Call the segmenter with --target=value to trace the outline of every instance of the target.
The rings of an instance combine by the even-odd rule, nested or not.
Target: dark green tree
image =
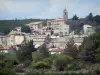
[[[94,15],[94,22],[95,20],[97,24],[100,24],[100,15],[96,15],[95,17]]]
[[[80,53],[82,54],[80,54],[84,60],[85,59],[87,61],[96,62],[100,62],[100,60],[98,59],[100,56],[100,33],[96,33],[92,35],[84,40],[82,46],[81,47],[82,51]]]
[[[76,14],[75,14],[72,19],[73,20],[79,20],[79,16],[78,18]]]
[[[31,33],[31,31],[29,27],[27,26],[22,26],[22,27],[21,31],[27,33]]]
[[[89,21],[92,21],[93,23],[93,14],[92,13],[88,13],[90,14],[85,18]]]
[[[48,57],[49,56],[49,52],[47,47],[45,43],[41,45],[38,50],[39,55],[43,58]]]
[[[29,42],[24,44],[24,45],[20,47],[17,53],[18,55],[19,60],[22,61],[28,60],[32,60],[32,52],[36,51],[35,47],[34,49],[33,41],[32,40],[30,41]]]

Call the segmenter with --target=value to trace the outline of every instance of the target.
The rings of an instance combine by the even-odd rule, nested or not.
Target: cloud
[[[2,18],[0,15],[0,19],[9,18],[9,19],[14,18],[54,18],[63,17],[63,8],[64,10],[65,6],[68,11],[68,15],[70,19],[74,14],[76,14],[80,17],[84,17],[90,13],[91,11],[94,15],[99,14],[100,16],[100,3],[99,5],[100,1],[98,0],[93,1],[95,0],[90,1],[92,0],[0,0],[0,14],[2,14]]]
[[[96,0],[93,2],[90,0],[91,1],[83,0],[50,0],[50,4],[49,8],[46,9],[41,15],[41,17],[45,16],[45,15],[50,18],[55,18],[64,16],[63,15],[63,10],[66,6],[67,11],[68,9],[69,18],[70,18],[75,14],[76,14],[80,17],[84,17],[90,13],[91,11],[94,15],[99,14],[100,14],[100,6],[98,2]]]
[[[3,18],[4,17],[4,13],[6,17],[8,13],[9,14],[5,4],[5,1],[1,0],[0,1],[0,18]],[[7,13],[7,14],[6,15],[6,13]]]

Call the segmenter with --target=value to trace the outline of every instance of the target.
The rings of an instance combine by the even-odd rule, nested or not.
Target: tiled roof
[[[0,46],[0,50],[8,50],[10,47],[11,46]]]
[[[50,51],[48,52],[63,52],[65,50],[62,48],[53,48],[48,50]]]

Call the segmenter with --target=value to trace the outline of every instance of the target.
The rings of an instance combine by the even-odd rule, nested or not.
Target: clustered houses
[[[38,46],[42,45],[44,43],[45,39],[47,36],[48,34],[50,39],[51,39],[49,43],[50,52],[56,53],[57,51],[57,53],[62,52],[65,47],[66,43],[72,38],[74,39],[75,43],[75,44],[80,45],[81,45],[82,41],[83,41],[84,37],[86,37],[94,33],[95,32],[93,27],[90,24],[86,23],[83,25],[83,30],[82,34],[78,35],[76,35],[75,36],[74,31],[71,31],[70,26],[78,23],[82,23],[78,21],[76,21],[68,20],[68,13],[66,9],[64,9],[63,14],[63,18],[60,18],[52,20],[47,20],[47,22],[45,26],[43,22],[44,21],[36,22],[32,22],[28,24],[25,24],[30,27],[31,31],[31,33],[25,33],[21,32],[21,27],[16,27],[15,29],[17,30],[13,30],[7,35],[6,36],[2,35],[0,37],[0,43],[1,45],[10,46],[8,47],[13,46],[14,46],[22,44],[24,42],[31,40],[33,40],[35,45]],[[54,46],[55,48],[55,49],[50,47]],[[5,39],[3,40],[1,40],[1,39]]]

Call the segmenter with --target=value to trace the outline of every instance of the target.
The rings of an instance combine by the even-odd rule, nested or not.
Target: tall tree
[[[49,55],[49,53],[48,48],[47,48],[45,43],[41,45],[38,50],[39,55],[43,58],[50,56]]]
[[[96,15],[95,17],[94,15],[94,21],[96,21],[98,25],[99,23],[100,25],[100,15]]]
[[[82,58],[88,61],[95,62],[100,62],[100,58],[99,60],[100,54],[100,33],[95,33],[97,34],[94,34],[84,40],[82,46],[82,50],[80,56],[81,54]]]
[[[32,40],[30,41],[29,42],[24,44],[24,45],[20,47],[17,53],[18,53],[18,57],[20,61],[31,60],[32,60],[32,52],[36,51],[35,47],[34,49],[33,41]]]
[[[75,14],[72,19],[73,20],[79,20],[79,17]]]
[[[90,14],[85,18],[89,21],[92,21],[93,23],[93,14],[92,13],[88,13]]]

